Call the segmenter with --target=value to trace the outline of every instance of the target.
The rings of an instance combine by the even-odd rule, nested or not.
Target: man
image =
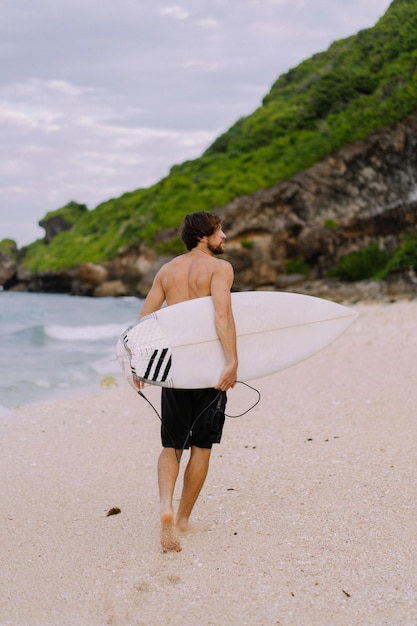
[[[225,251],[225,235],[221,227],[221,222],[217,213],[200,211],[187,215],[184,220],[181,235],[188,252],[168,262],[157,273],[140,314],[141,318],[159,309],[164,302],[170,305],[205,296],[211,296],[214,304],[216,329],[226,357],[226,363],[215,388],[202,390],[162,389],[162,418],[161,435],[163,448],[158,461],[158,479],[160,500],[161,544],[164,551],[181,551],[179,535],[191,531],[190,516],[205,480],[208,470],[212,444],[220,442],[224,420],[225,392],[236,384],[238,363],[235,326],[231,304],[231,291],[234,275],[231,263],[216,257]],[[173,497],[182,450],[191,446],[190,457],[185,471],[182,493],[177,513],[174,520]],[[210,425],[210,417],[216,416],[215,423]],[[143,383],[137,382],[138,389],[143,388]]]

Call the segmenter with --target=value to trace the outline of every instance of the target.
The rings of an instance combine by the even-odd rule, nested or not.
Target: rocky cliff
[[[348,146],[290,179],[249,196],[236,198],[232,203],[219,209],[228,238],[227,257],[235,268],[235,288],[239,290],[260,289],[291,289],[328,295],[329,281],[324,280],[328,272],[340,258],[373,242],[378,242],[379,248],[393,250],[407,233],[416,230],[417,218],[417,112],[395,125],[386,128]],[[139,243],[121,251],[113,261],[100,265],[88,263],[74,268],[70,272],[29,275],[16,264],[11,273],[11,259],[0,258],[1,274],[5,288],[39,291],[67,292],[79,295],[106,296],[132,295],[145,296],[159,267],[168,258],[161,258],[151,249]],[[397,287],[372,285],[371,291],[380,294],[398,291],[417,296],[415,276],[412,272],[397,282]],[[300,262],[309,269],[308,274],[295,274],[289,270]],[[343,299],[346,289],[338,298]]]
[[[417,112],[400,123],[373,134],[363,141],[355,142],[311,167],[267,190],[259,191],[251,196],[238,198],[220,211],[229,240],[228,255],[235,268],[237,288],[281,287],[296,279],[285,274],[290,260],[301,259],[311,268],[310,279],[322,279],[340,258],[377,240],[380,249],[393,250],[406,234],[416,229],[417,219]]]

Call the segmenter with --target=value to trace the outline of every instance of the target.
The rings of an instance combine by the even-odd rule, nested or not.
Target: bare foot
[[[162,548],[164,552],[173,551],[180,552],[182,549],[177,533],[176,527],[173,520],[173,515],[170,513],[161,515],[161,525],[160,540]]]
[[[186,534],[199,532],[203,532],[208,530],[208,526],[201,524],[193,524],[186,520],[177,520],[176,526],[178,533],[182,535]]]

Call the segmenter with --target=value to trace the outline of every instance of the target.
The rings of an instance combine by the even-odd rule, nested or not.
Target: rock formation
[[[75,221],[79,215],[87,211],[87,206],[72,201],[63,207],[46,215],[43,219],[38,222],[40,226],[45,229],[45,242],[49,243],[59,234],[72,228]]]

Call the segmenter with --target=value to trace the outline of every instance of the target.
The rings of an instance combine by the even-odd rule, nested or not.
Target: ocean
[[[5,415],[11,410],[23,405],[52,401],[85,390],[99,389],[102,382],[107,376],[122,380],[122,373],[115,356],[115,346],[118,338],[125,328],[136,320],[144,301],[135,297],[113,298],[91,298],[57,294],[23,293],[0,291],[0,415]]]

